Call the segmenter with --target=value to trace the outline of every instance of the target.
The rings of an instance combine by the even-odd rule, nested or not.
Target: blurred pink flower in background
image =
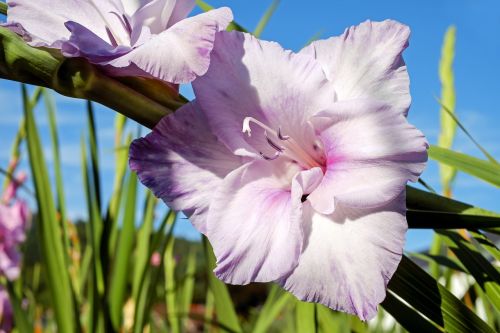
[[[159,267],[161,263],[161,254],[158,252],[156,251],[152,254],[150,262],[152,266],[157,267]]]
[[[13,315],[12,308],[9,297],[8,292],[3,288],[5,287],[0,286],[0,333],[10,333],[13,328]]]
[[[2,197],[2,201],[0,204],[0,276],[4,276],[10,280],[14,280],[18,278],[20,273],[20,265],[21,255],[18,248],[21,243],[25,241],[26,237],[26,231],[30,215],[27,203],[23,200],[17,197],[16,193],[18,188],[26,179],[26,173],[20,173],[19,176],[10,182]]]

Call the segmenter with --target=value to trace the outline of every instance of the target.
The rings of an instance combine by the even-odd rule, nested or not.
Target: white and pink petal
[[[215,193],[209,211],[207,237],[212,245],[217,259],[216,276],[225,282],[233,284],[247,284],[251,282],[267,282],[275,280],[288,273],[297,265],[303,242],[302,224],[302,197],[305,191],[318,182],[321,176],[321,169],[301,172],[297,165],[283,160],[270,161],[256,160],[245,165],[229,174]]]
[[[306,242],[297,267],[289,274],[278,281],[285,289],[304,301],[320,303],[333,309],[356,315],[364,321],[373,318],[377,312],[377,307],[385,298],[387,285],[397,268],[402,256],[407,226],[405,215],[405,196],[403,191],[392,203],[378,209],[354,209],[340,205],[332,215],[323,215],[313,211],[307,200],[304,206],[304,211],[308,211],[310,219],[304,221]]]
[[[321,213],[328,214],[333,212],[337,201],[350,206],[364,208],[374,207],[386,204],[395,198],[405,188],[407,181],[417,181],[426,164],[428,144],[423,134],[409,123],[405,117],[390,105],[372,100],[352,100],[336,103],[328,110],[318,115],[315,123],[321,130],[319,134],[324,148],[327,161],[325,175],[322,182],[309,197],[313,207]]]
[[[406,66],[402,57],[402,53],[408,45],[410,30],[407,26],[392,20],[386,20],[382,22],[374,22],[368,21],[348,29],[340,36],[313,42],[300,52],[311,56],[321,63],[329,80],[334,84],[335,95],[338,100],[345,100],[361,98],[371,98],[380,100],[390,104],[400,112],[406,115],[411,102],[411,98],[409,90],[409,78]]]
[[[119,17],[124,13],[124,8],[120,0],[113,0],[101,1],[98,6],[92,1],[66,0],[39,0],[35,1],[27,0],[10,0],[6,2],[9,6],[7,21],[7,26],[12,26],[15,32],[23,31],[24,38],[27,39],[30,45],[39,47],[42,46],[59,48],[63,42],[69,39],[71,34],[69,30],[65,27],[65,23],[69,21],[77,22],[91,31],[100,38],[105,41],[110,42],[108,26],[111,26],[115,35],[119,38],[127,38],[127,33],[122,25]]]
[[[211,125],[218,137],[234,152],[244,155],[254,155],[259,152],[264,132],[256,128],[254,137],[260,137],[260,142],[241,134],[245,117],[253,117],[275,131],[280,127],[284,135],[293,135],[297,142],[308,141],[309,132],[305,130],[308,118],[327,107],[334,101],[329,84],[320,65],[314,59],[285,50],[277,43],[260,40],[248,34],[232,31],[219,33],[216,39],[209,70],[206,74],[193,83],[194,91],[201,106],[208,116]]]
[[[242,164],[241,158],[234,156],[210,131],[205,117],[200,111],[195,102],[191,102],[174,113],[163,118],[150,134],[133,142],[130,149],[130,166],[137,174],[142,183],[151,189],[156,196],[162,199],[174,210],[184,211],[198,230],[202,233],[206,233],[206,216],[214,193],[220,185],[224,177]]]
[[[224,30],[232,20],[232,13],[230,9],[223,7],[189,18],[180,21],[168,29],[154,36],[127,54],[107,63],[113,67],[122,68],[130,67],[136,68],[135,75],[150,76],[169,82],[177,84],[190,82],[197,77],[205,74],[210,64],[210,56],[214,43],[215,36],[218,31]],[[124,71],[125,75],[131,75],[130,71]],[[115,74],[120,76],[120,71],[116,70]]]

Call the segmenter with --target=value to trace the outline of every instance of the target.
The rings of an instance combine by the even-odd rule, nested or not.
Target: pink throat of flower
[[[291,136],[283,135],[280,127],[276,130],[271,129],[271,128],[253,117],[246,117],[243,122],[242,132],[247,134],[250,138],[251,134],[251,130],[250,123],[252,123],[263,129],[266,141],[275,151],[274,155],[270,156],[265,155],[263,152],[259,152],[262,158],[266,160],[274,160],[280,157],[285,157],[297,162],[300,165],[306,169],[317,167],[323,168],[323,165],[304,150]],[[280,144],[276,143],[277,140]],[[270,134],[274,137],[273,139]]]

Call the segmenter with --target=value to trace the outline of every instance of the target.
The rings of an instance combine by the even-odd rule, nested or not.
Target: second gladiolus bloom
[[[296,54],[285,50],[276,43],[261,41],[248,34],[236,32],[221,32],[217,34],[208,73],[194,82],[195,100],[161,121],[149,135],[132,143],[130,165],[138,174],[141,180],[171,207],[188,215],[196,228],[207,236],[213,247],[217,260],[216,275],[225,282],[235,284],[275,281],[302,300],[321,303],[331,308],[358,315],[364,321],[376,315],[378,304],[385,298],[386,286],[401,260],[407,228],[405,198],[405,186],[408,181],[416,181],[425,167],[428,144],[423,134],[409,123],[406,117],[410,106],[409,77],[401,54],[408,44],[409,28],[393,21],[363,23],[349,29],[341,36],[315,42]]]
[[[32,46],[60,49],[65,57],[84,57],[92,63],[103,66],[110,74],[120,76],[139,76],[152,77],[175,84],[190,82],[207,71],[216,32],[225,29],[232,20],[232,11],[228,8],[221,8],[192,17],[186,18],[195,5],[195,0],[9,0],[7,26],[22,36]]]

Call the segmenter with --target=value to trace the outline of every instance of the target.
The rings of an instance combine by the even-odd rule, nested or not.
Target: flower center
[[[274,155],[268,156],[262,152],[259,152],[262,158],[266,160],[275,160],[281,156],[286,157],[296,162],[303,167],[307,169],[318,167],[322,168],[323,167],[322,163],[314,158],[299,145],[291,136],[283,135],[280,127],[276,130],[271,129],[271,128],[253,117],[246,117],[243,122],[242,132],[247,134],[250,138],[251,134],[250,122],[263,129],[266,142],[269,146],[275,150]]]

